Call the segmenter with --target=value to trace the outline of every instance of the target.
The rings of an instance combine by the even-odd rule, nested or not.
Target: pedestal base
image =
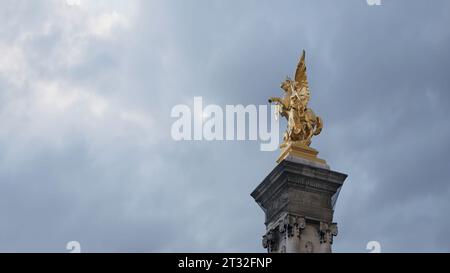
[[[304,253],[310,252],[323,253],[331,252],[331,246],[333,242],[333,236],[337,236],[337,225],[333,221],[333,202],[348,175],[332,171],[324,167],[326,163],[314,161],[304,161],[304,158],[297,158],[291,155],[282,161],[275,168],[254,191],[251,195],[264,211],[266,219],[265,223],[267,232],[263,237],[263,245],[269,252]]]
[[[276,162],[279,163],[286,159],[290,156],[304,159],[308,161],[313,162],[324,165],[327,165],[326,161],[317,157],[319,152],[313,148],[310,147],[305,145],[298,142],[290,142],[283,144],[281,148],[281,154]]]

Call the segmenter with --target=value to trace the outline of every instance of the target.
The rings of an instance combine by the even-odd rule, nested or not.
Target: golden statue
[[[304,50],[297,68],[294,82],[289,77],[280,85],[284,92],[284,98],[279,98],[275,97],[269,99],[269,103],[276,103],[278,109],[277,113],[286,118],[288,123],[287,129],[284,135],[283,142],[280,147],[283,150],[278,162],[280,162],[291,155],[299,157],[319,163],[326,164],[324,160],[317,158],[318,151],[310,147],[312,137],[321,133],[323,126],[323,120],[312,111],[308,106],[310,98],[310,92],[307,78],[305,56]]]

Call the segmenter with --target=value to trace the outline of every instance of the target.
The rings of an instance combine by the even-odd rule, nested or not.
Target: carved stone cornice
[[[264,181],[252,192],[251,196],[259,203],[266,201],[284,186],[291,183],[314,187],[328,191],[332,193],[337,191],[342,185],[347,176],[347,175],[333,171],[284,160],[264,179]],[[324,187],[320,184],[326,185]]]

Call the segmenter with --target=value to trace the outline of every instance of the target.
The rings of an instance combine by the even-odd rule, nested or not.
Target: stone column
[[[328,165],[315,162],[292,156],[286,156],[254,191],[251,195],[265,212],[266,233],[263,237],[263,247],[271,253],[328,253],[332,252],[333,237],[338,234],[337,224],[333,222],[334,204],[347,175],[330,170]]]

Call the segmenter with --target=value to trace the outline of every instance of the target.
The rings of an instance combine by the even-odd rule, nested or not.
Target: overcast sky
[[[383,252],[450,252],[450,121],[450,2],[446,0],[382,0],[382,6],[368,6],[365,0],[293,1],[180,1],[117,0],[103,1],[67,0],[0,0],[0,252],[66,252],[67,241],[79,241],[84,252],[193,252],[262,252],[261,239],[265,229],[263,212],[249,194],[275,166],[278,152],[261,152],[258,141],[224,142],[174,142],[169,134],[174,120],[170,115],[173,106],[182,103],[192,105],[194,96],[202,96],[205,104],[266,104],[267,97],[281,94],[280,83],[288,75],[292,75],[302,49],[306,49],[311,95],[311,106],[324,120],[325,128],[312,144],[333,169],[349,175],[336,206],[335,218],[340,232],[334,243],[334,252],[366,252],[367,241],[380,241]]]

